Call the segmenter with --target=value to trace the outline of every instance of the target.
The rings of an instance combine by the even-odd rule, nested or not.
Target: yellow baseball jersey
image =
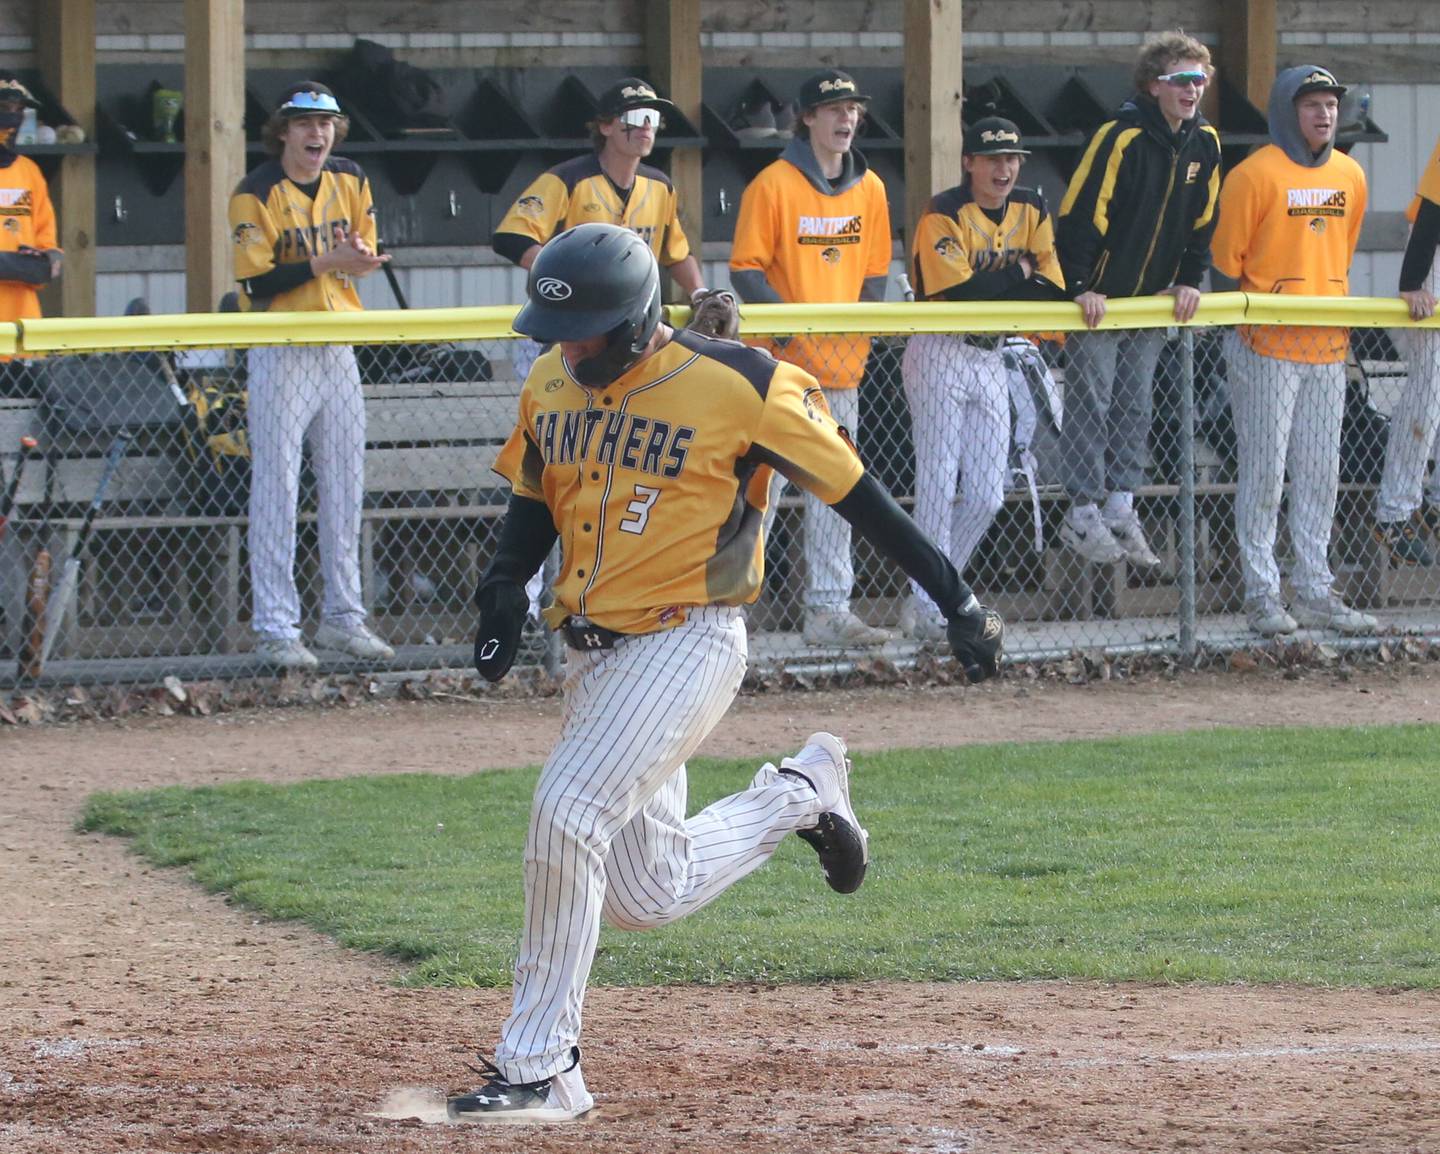
[[[597,152],[562,163],[539,176],[516,201],[495,231],[526,236],[541,245],[563,230],[584,223],[609,223],[632,229],[646,241],[662,266],[670,266],[690,256],[690,246],[679,219],[678,196],[668,176],[650,165],[640,165],[628,197],[623,196],[602,169]]]
[[[760,270],[782,299],[788,303],[857,302],[865,279],[888,275],[891,252],[891,224],[884,186],[878,176],[868,169],[857,183],[834,195],[822,194],[796,166],[782,158],[768,165],[743,192],[729,261],[732,270]],[[867,337],[795,335],[775,355],[804,369],[827,388],[852,389],[859,385],[871,347]]]
[[[916,227],[912,252],[913,286],[917,299],[936,297],[971,280],[978,273],[1001,271],[1017,264],[1021,256],[1028,253],[1035,261],[1036,274],[1062,289],[1065,282],[1056,253],[1053,222],[1038,191],[1017,187],[1008,198],[1000,222],[996,222],[975,202],[968,186],[959,186],[933,197]]]
[[[325,163],[313,200],[286,176],[278,159],[264,162],[243,179],[229,202],[229,221],[232,232],[236,279],[242,284],[282,265],[306,262],[334,247],[337,229],[346,234],[357,232],[373,249],[378,241],[375,212],[368,180],[361,168],[348,158],[330,156]],[[338,273],[328,273],[271,297],[253,298],[244,290],[240,294],[242,309],[261,311],[359,311],[362,307],[353,279]]]
[[[1422,173],[1416,193],[1406,211],[1406,217],[1413,224],[1419,211],[1421,199],[1430,200],[1433,204],[1440,205],[1440,139],[1437,144]]]
[[[26,156],[17,156],[8,167],[0,168],[0,252],[13,253],[23,246],[44,250],[57,248],[56,220],[45,179],[35,162]],[[13,321],[40,317],[39,286],[13,281],[0,281],[0,321]]]
[[[1322,296],[1348,295],[1348,276],[1366,207],[1367,187],[1363,170],[1355,160],[1334,151],[1324,165],[1312,168],[1295,164],[1282,149],[1272,144],[1262,147],[1235,167],[1225,179],[1220,196],[1219,221],[1212,243],[1213,263],[1224,274],[1239,279],[1241,291]],[[1256,353],[1292,361],[1327,364],[1345,360],[1349,330],[1340,327],[1246,326],[1240,330],[1243,339]]]
[[[589,390],[576,383],[557,346],[537,359],[521,392],[518,422],[495,465],[519,496],[546,502],[558,531],[564,555],[547,618],[555,625],[567,615],[583,615],[603,627],[627,633],[651,633],[683,623],[688,607],[710,604],[737,605],[756,600],[763,584],[763,509],[774,468],[828,503],[844,498],[864,472],[849,436],[834,422],[816,380],[760,350],[679,330],[668,343],[604,390]]]

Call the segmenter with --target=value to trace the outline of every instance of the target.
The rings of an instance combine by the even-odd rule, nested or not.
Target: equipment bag
[[[248,438],[248,391],[241,376],[233,374],[214,376],[196,373],[188,376],[184,386],[190,413],[185,426],[185,454],[191,470],[191,507],[198,515],[233,516],[245,513],[248,507],[251,471],[251,459]]]
[[[177,425],[182,419],[157,353],[101,354],[51,357],[33,363],[40,373],[42,403],[53,435],[101,434],[126,429],[156,428]]]

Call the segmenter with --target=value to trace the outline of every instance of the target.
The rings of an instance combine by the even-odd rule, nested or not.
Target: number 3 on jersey
[[[648,522],[650,511],[660,494],[660,489],[637,484],[635,488],[635,498],[627,506],[628,515],[620,521],[618,528],[622,531],[638,535],[643,533]]]

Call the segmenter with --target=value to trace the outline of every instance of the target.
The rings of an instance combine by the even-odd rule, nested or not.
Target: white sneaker
[[[341,652],[361,660],[392,660],[395,655],[394,650],[363,624],[350,627],[343,627],[322,623],[315,631],[314,642],[317,647]]]
[[[902,612],[899,623],[900,629],[904,636],[913,640],[924,642],[945,641],[948,637],[948,626],[943,617],[927,609],[920,609],[912,601]]]
[[[254,652],[257,661],[268,666],[285,670],[293,669],[308,670],[317,668],[319,664],[318,658],[298,639],[281,638],[262,638],[257,642]]]
[[[823,810],[815,826],[795,832],[816,850],[827,882],[835,892],[852,893],[863,883],[868,864],[868,833],[861,825],[850,802],[848,780],[851,767],[844,743],[837,737],[824,731],[811,734],[805,746],[795,757],[782,759],[780,771],[803,779],[814,788]]]
[[[1131,508],[1121,515],[1113,518],[1107,514],[1102,516],[1103,523],[1122,550],[1126,561],[1134,567],[1149,569],[1159,567],[1162,561],[1153,551],[1146,540],[1138,514]]]
[[[1315,598],[1297,598],[1293,605],[1294,616],[1299,625],[1314,628],[1329,629],[1348,634],[1373,633],[1379,628],[1377,619],[1345,604],[1337,593],[1330,591],[1326,595]]]
[[[527,1083],[512,1082],[505,1078],[498,1068],[482,1057],[482,1072],[488,1078],[480,1089],[447,1100],[447,1116],[454,1121],[485,1123],[537,1122],[567,1122],[588,1112],[594,1105],[593,1097],[586,1088],[581,1070],[579,1048],[574,1046],[572,1063],[570,1067],[547,1078]]]
[[[892,638],[888,631],[868,625],[850,611],[818,611],[807,613],[802,633],[804,642],[813,645],[844,648],[859,647],[872,647],[882,645]]]
[[[1247,623],[1251,630],[1265,637],[1294,633],[1298,626],[1295,619],[1290,615],[1277,597],[1267,595],[1247,600],[1245,607]]]
[[[1126,558],[1126,550],[1116,539],[1102,519],[1099,508],[1093,503],[1073,505],[1063,520],[1060,531],[1060,540],[1068,547],[1088,562],[1096,564],[1113,564]]]

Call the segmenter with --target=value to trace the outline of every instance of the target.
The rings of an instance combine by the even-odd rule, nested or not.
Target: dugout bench
[[[219,516],[197,513],[189,506],[191,476],[173,438],[139,433],[132,442],[109,487],[86,551],[80,589],[51,660],[234,652],[251,648],[244,511]],[[443,605],[425,608],[403,602],[380,629],[400,644],[468,629],[473,577],[489,534],[483,530],[503,513],[509,490],[491,468],[515,421],[518,387],[508,376],[484,382],[379,384],[364,386],[367,421],[365,504],[362,514],[362,592],[371,606],[378,579],[377,554],[388,533],[401,526],[452,526],[453,572],[463,575]],[[26,577],[36,547],[47,532],[56,576],[78,533],[85,509],[95,492],[110,435],[71,435],[61,453],[46,453],[48,432],[39,401],[0,400],[0,456],[8,480],[22,434],[39,438],[41,451],[28,462],[7,536],[0,548],[0,605],[5,613],[0,655],[13,658],[20,641]],[[307,617],[318,604],[318,562],[312,556],[296,573]],[[316,516],[301,503],[301,553]],[[48,484],[52,516],[43,520]]]

